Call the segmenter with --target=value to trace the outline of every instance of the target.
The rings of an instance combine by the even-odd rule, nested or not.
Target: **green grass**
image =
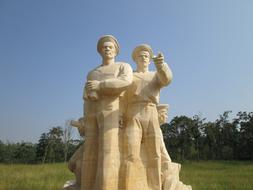
[[[74,175],[68,171],[66,164],[61,163],[57,164],[32,165],[0,165],[0,190],[60,190],[65,182],[70,179],[74,179]]]
[[[246,162],[228,161],[230,162],[221,161],[213,162],[209,161],[205,162],[201,161],[202,162],[186,162],[182,164],[182,169],[180,174],[182,181],[186,184],[191,184],[194,190],[253,190],[253,162]],[[61,163],[59,164],[31,165],[6,165],[0,164],[0,190],[60,190],[62,187],[65,181],[69,180],[74,178],[74,175],[68,171],[66,164]]]
[[[253,162],[249,162],[227,161],[207,161],[205,162],[187,162],[182,165],[181,179],[184,183],[192,185],[193,190],[253,190]]]

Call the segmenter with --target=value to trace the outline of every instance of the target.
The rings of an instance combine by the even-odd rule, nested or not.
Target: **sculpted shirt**
[[[88,95],[88,92],[84,91],[84,98],[86,101],[86,105],[85,113],[87,114],[93,112],[98,112],[102,110],[100,109],[107,109],[107,107],[112,110],[119,109],[119,104],[118,100],[120,96],[127,88],[132,82],[133,75],[131,66],[129,64],[121,62],[120,62],[108,65],[101,65],[96,68],[89,73],[87,77],[87,81],[92,80],[96,80],[100,81],[100,88],[97,92],[97,101],[93,101],[89,99]]]
[[[160,89],[165,86],[169,84],[172,78],[172,74],[171,71],[166,63],[164,63],[159,69],[158,67],[156,72],[144,72],[146,73],[140,72],[134,72],[133,79],[133,81],[128,91],[127,90],[128,96],[128,101],[129,103],[142,102],[148,102],[152,103],[157,104],[159,103],[159,99]]]
[[[132,69],[130,65],[126,63],[120,62],[117,63],[108,65],[103,65],[99,66],[90,72],[87,77],[87,81],[90,80],[97,80],[101,82],[100,85],[100,89],[97,93],[101,95],[112,96],[116,96],[126,89],[126,87],[130,85],[132,81]]]

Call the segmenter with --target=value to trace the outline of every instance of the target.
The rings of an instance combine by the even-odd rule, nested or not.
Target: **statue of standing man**
[[[85,117],[84,121],[85,129],[85,142],[84,146],[85,152],[82,163],[82,171],[86,171],[81,176],[81,190],[118,190],[118,184],[120,161],[119,138],[120,109],[119,111],[120,103],[120,96],[132,82],[132,67],[126,63],[120,62],[115,62],[115,58],[119,52],[119,44],[116,38],[110,35],[107,35],[100,38],[97,44],[97,50],[100,54],[102,58],[102,63],[88,74],[84,92],[84,98],[85,102],[84,111]]]
[[[151,47],[145,43],[136,47],[133,52],[132,56],[137,65],[137,69],[133,76],[133,81],[127,93],[127,121],[125,135],[125,143],[127,144],[126,157],[126,189],[128,190],[137,189],[139,185],[139,181],[137,179],[138,166],[141,161],[141,147],[145,148],[147,162],[146,167],[147,171],[146,176],[149,188],[153,190],[161,190],[162,186],[161,175],[161,144],[162,136],[158,118],[157,105],[159,102],[160,89],[168,85],[172,79],[172,73],[168,65],[164,62],[164,58],[162,54],[160,54],[154,59]],[[157,71],[153,72],[149,71],[149,65],[152,59],[152,57],[154,61]]]
[[[122,62],[115,62],[115,58],[119,52],[119,44],[115,37],[107,35],[100,38],[97,44],[97,50],[102,58],[102,63],[94,69],[88,73],[83,95],[84,101],[84,116],[77,121],[72,121],[72,125],[77,127],[80,134],[85,136],[85,142],[75,153],[70,160],[69,165],[70,170],[75,173],[77,182],[65,185],[63,190],[170,190],[189,190],[192,188],[183,184],[179,179],[179,175],[180,165],[172,162],[166,149],[163,140],[159,122],[165,121],[167,106],[162,105],[158,106],[159,100],[160,90],[171,82],[172,78],[172,73],[168,65],[164,61],[164,56],[161,54],[154,58],[151,47],[146,44],[139,45],[134,50],[132,56],[137,65],[137,70],[133,73],[130,65]],[[155,72],[149,71],[149,64],[153,58],[156,68]]]

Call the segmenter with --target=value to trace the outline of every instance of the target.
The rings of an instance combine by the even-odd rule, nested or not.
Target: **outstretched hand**
[[[162,53],[160,53],[155,57],[154,56],[153,60],[157,68],[161,68],[163,66],[164,62],[164,57]]]

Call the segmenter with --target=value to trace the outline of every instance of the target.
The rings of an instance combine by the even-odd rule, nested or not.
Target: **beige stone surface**
[[[109,190],[118,189],[120,161],[119,146],[119,115],[120,117],[119,108],[119,98],[120,96],[132,82],[132,67],[126,63],[120,62],[115,62],[115,57],[119,51],[119,46],[117,40],[111,36],[103,36],[98,43],[98,50],[102,58],[102,64],[90,72],[87,77],[87,82],[85,86],[85,104],[84,108],[85,118],[85,154],[83,155],[82,166],[82,171],[89,171],[83,173],[81,176],[81,190]]]
[[[126,94],[127,108],[126,114],[127,120],[125,131],[126,157],[126,165],[125,169],[126,175],[126,189],[129,190],[138,188],[140,183],[145,183],[144,180],[147,180],[148,188],[155,190],[159,190],[162,188],[161,173],[161,155],[162,137],[159,122],[157,108],[156,106],[159,102],[159,94],[161,88],[169,84],[172,79],[172,74],[168,66],[164,61],[162,53],[153,59],[157,70],[156,72],[149,71],[149,65],[153,55],[151,47],[145,44],[139,46],[134,49],[132,56],[137,65],[137,69],[134,73],[133,81]],[[137,168],[139,162],[145,163],[146,175],[140,180],[144,182],[135,181],[136,175],[140,175]],[[142,148],[145,153],[145,156],[141,157]]]
[[[165,123],[168,116],[168,104],[159,104],[160,90],[171,82],[172,78],[172,73],[169,67],[164,60],[164,56],[160,53],[154,57],[151,47],[145,44],[136,47],[132,53],[132,57],[136,64],[137,68],[134,73],[129,64],[122,62],[116,62],[115,58],[119,51],[119,42],[112,36],[108,35],[100,38],[97,45],[97,49],[102,58],[102,63],[90,72],[87,77],[87,81],[84,88],[84,116],[77,121],[72,121],[70,124],[78,128],[80,134],[85,137],[85,142],[74,154],[69,162],[69,169],[76,175],[76,180],[65,184],[64,190],[132,190],[136,189],[141,190],[189,190],[192,188],[183,184],[179,179],[180,164],[173,163],[166,149],[163,139],[160,124]],[[149,65],[153,59],[157,71],[149,71]]]

